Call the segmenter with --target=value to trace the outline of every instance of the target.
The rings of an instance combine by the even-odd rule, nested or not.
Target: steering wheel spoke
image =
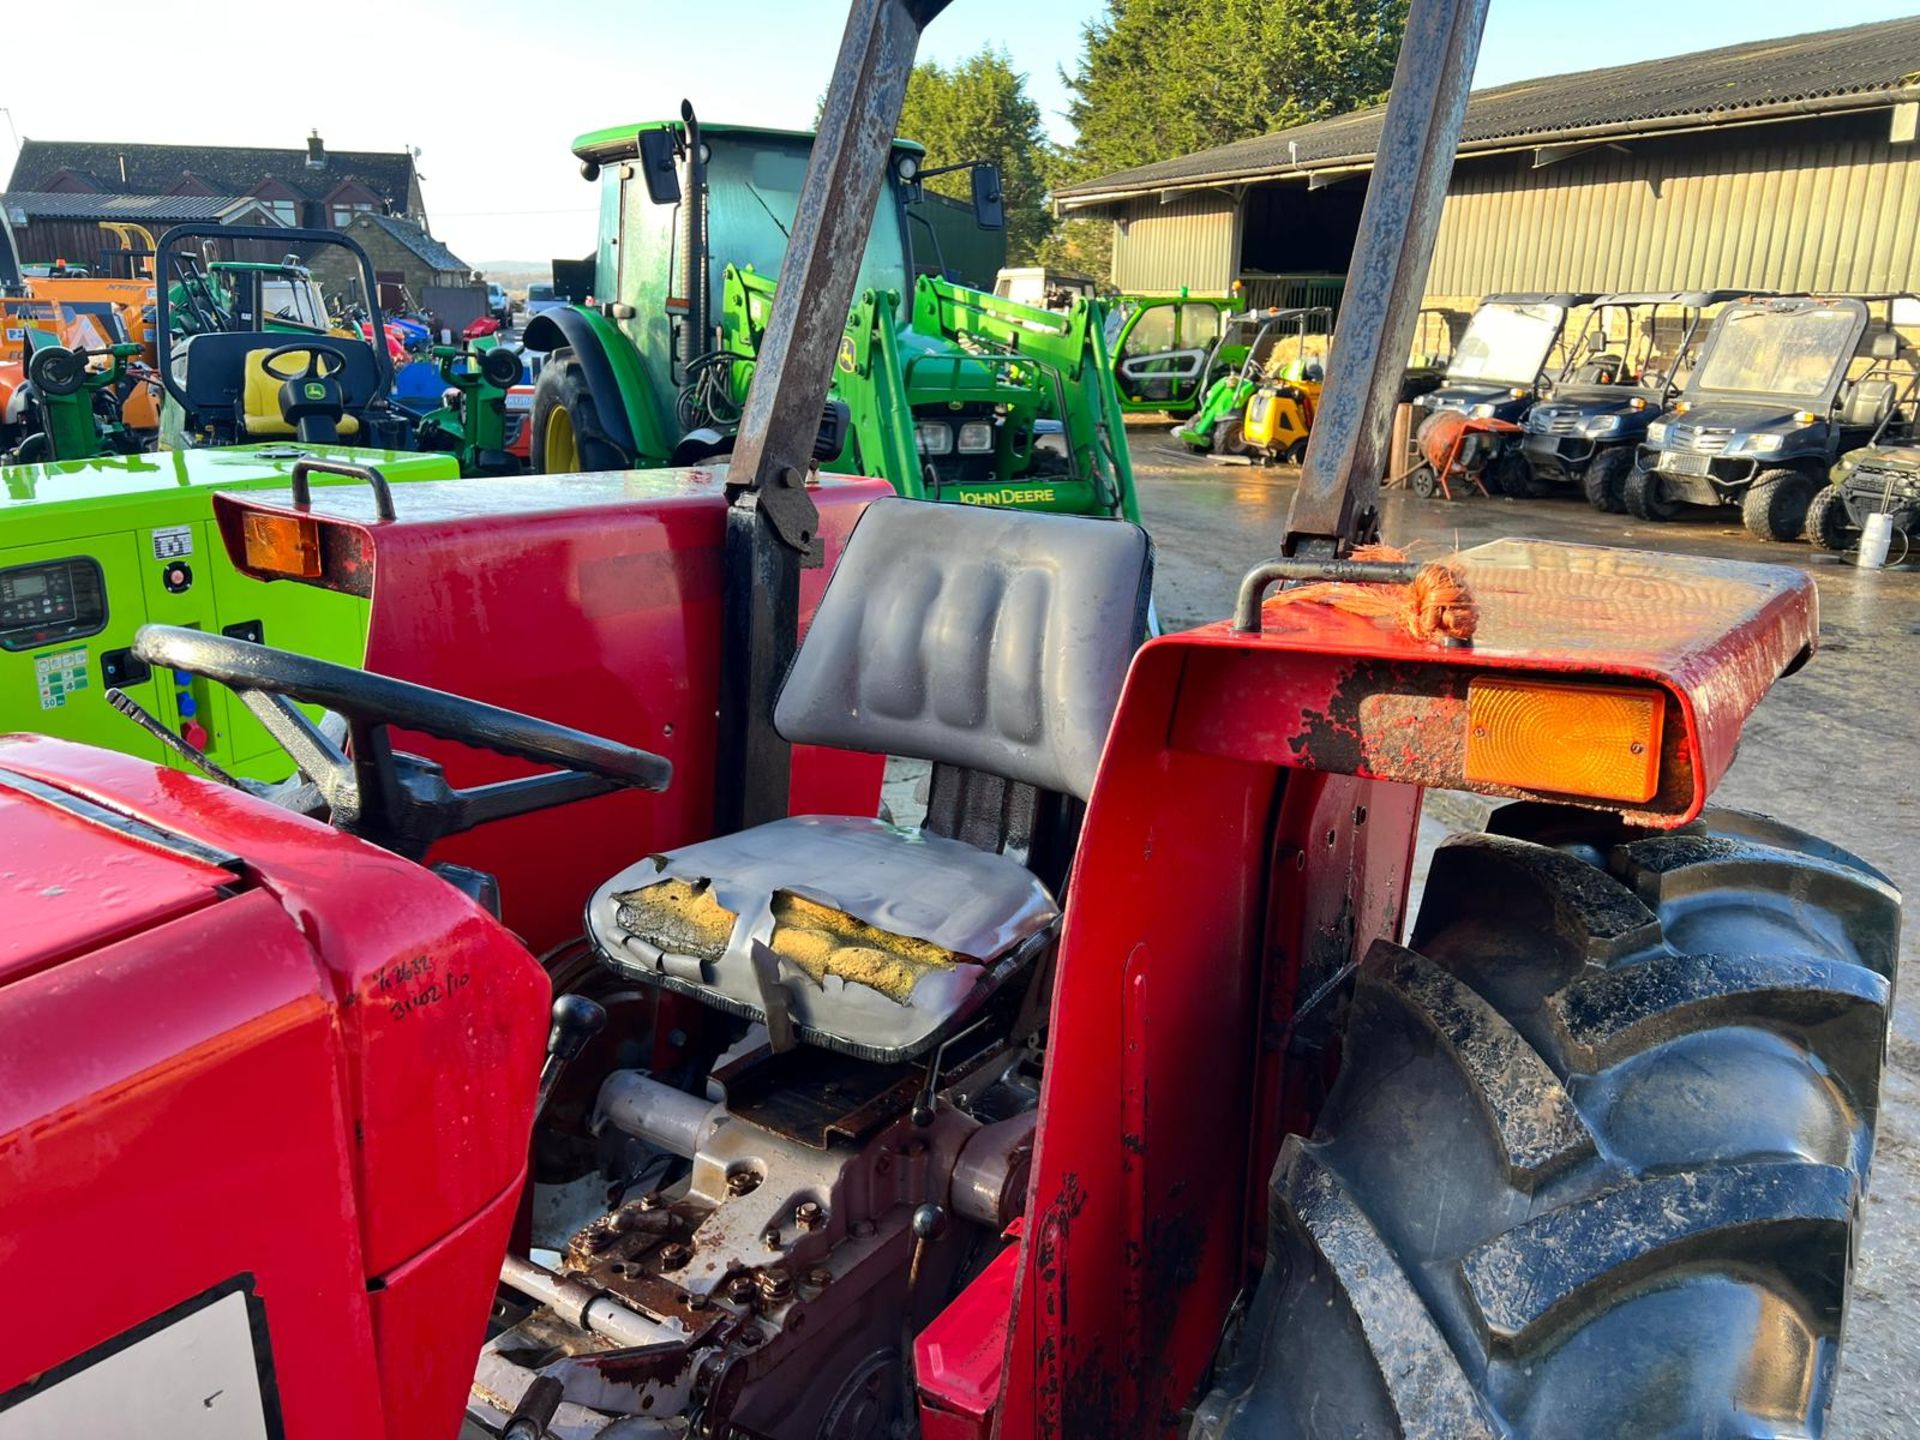
[[[667,758],[546,721],[387,677],[198,630],[148,625],[136,633],[134,651],[143,661],[220,682],[234,692],[280,745],[328,808],[334,826],[411,858],[422,859],[436,841],[474,826],[627,788],[664,790],[673,770]],[[393,726],[556,769],[460,790],[449,785],[438,763],[393,749]],[[319,705],[345,722],[345,745],[300,710],[299,704]]]

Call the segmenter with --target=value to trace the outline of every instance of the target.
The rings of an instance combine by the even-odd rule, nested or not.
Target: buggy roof
[[[1620,292],[1601,295],[1592,302],[1596,307],[1674,305],[1697,309],[1738,300],[1775,298],[1776,292],[1745,289],[1715,289],[1662,292]]]
[[[1599,297],[1593,292],[1559,293],[1533,292],[1501,292],[1483,296],[1479,304],[1483,306],[1492,304],[1521,305],[1545,304],[1567,309],[1590,304]]]

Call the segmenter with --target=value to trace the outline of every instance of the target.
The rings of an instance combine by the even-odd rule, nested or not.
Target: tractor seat
[[[266,346],[249,352],[246,357],[242,423],[246,435],[262,438],[290,437],[297,434],[297,427],[285,419],[281,411],[280,396],[284,380],[274,377],[265,367],[265,358],[276,347]],[[359,435],[359,420],[351,413],[342,415],[336,424],[337,433],[342,439]],[[297,357],[283,364],[291,371],[296,371],[307,361]]]
[[[1087,799],[1131,656],[1144,633],[1152,565],[1148,538],[1132,524],[891,499],[871,503],[853,533],[775,704],[774,726],[789,742],[904,756],[1079,802]],[[587,931],[602,960],[626,977],[677,991],[766,1024],[776,1046],[798,1040],[873,1061],[902,1061],[926,1052],[1051,946],[1058,924],[1056,896],[1019,858],[945,834],[858,817],[804,815],[647,857],[604,883],[588,903]]]

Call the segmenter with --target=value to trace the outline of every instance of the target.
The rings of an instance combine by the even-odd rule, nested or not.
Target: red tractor
[[[227,636],[150,627],[133,658],[223,684],[282,740],[302,780],[269,791],[27,735],[0,744],[0,1232],[13,1313],[0,1363],[0,1436],[548,1437],[1505,1436],[1819,1434],[1832,1393],[1893,983],[1900,901],[1873,867],[1804,833],[1708,804],[1753,706],[1815,646],[1815,592],[1798,571],[1521,541],[1481,547],[1436,570],[1371,559],[1372,498],[1485,6],[1421,0],[1410,16],[1331,377],[1279,558],[1248,574],[1231,620],[1145,642],[1153,554],[1129,524],[902,502],[879,483],[808,475],[856,249],[929,3],[857,0],[731,469],[473,482],[220,499],[222,538],[250,574],[371,597],[367,669],[353,672]],[[1489,830],[1441,848],[1410,931],[1403,923],[1422,793],[1436,786],[1506,797]],[[874,821],[883,754],[932,762],[927,817],[913,828]],[[1404,592],[1405,614],[1348,601]]]

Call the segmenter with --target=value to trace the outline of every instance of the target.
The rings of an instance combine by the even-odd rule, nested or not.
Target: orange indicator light
[[[322,566],[317,525],[311,520],[271,514],[247,513],[243,517],[244,556],[248,567],[263,572],[301,578],[315,578],[322,574]]]
[[[1641,804],[1653,798],[1658,789],[1664,698],[1659,691],[1643,688],[1561,684],[1480,676],[1468,683],[1468,724],[1464,771],[1467,782]]]

